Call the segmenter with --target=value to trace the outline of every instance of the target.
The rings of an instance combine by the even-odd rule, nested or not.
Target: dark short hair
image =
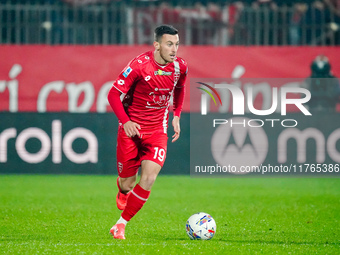
[[[155,29],[154,36],[154,40],[158,42],[160,41],[161,37],[165,34],[175,35],[178,34],[178,30],[172,26],[170,25],[160,25]]]

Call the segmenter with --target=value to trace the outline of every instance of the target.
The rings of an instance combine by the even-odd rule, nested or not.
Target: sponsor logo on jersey
[[[155,91],[168,91],[171,89],[169,88],[157,88],[156,86]]]
[[[171,95],[170,93],[168,94],[160,94],[156,92],[157,93],[153,92],[149,93],[149,95],[150,97],[151,95],[153,103],[147,102],[147,108],[152,108],[159,109],[164,108],[168,106]]]
[[[116,82],[120,85],[124,85],[125,81],[124,83],[124,80],[120,79]]]
[[[123,75],[126,79],[127,77],[131,72],[133,69],[130,67],[126,67],[128,68],[124,71]]]
[[[159,69],[153,73],[155,74],[153,75],[157,75],[168,76],[172,75],[172,72],[167,72],[163,71],[160,69]]]

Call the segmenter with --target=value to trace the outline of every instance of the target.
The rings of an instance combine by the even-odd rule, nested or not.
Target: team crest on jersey
[[[163,71],[160,69],[158,69],[158,70],[154,72],[154,75],[170,76],[172,73],[173,72],[167,72]]]
[[[177,83],[180,77],[180,73],[175,72],[174,76],[174,80],[176,84]]]
[[[126,70],[123,72],[123,75],[126,79],[127,77],[131,72],[133,70],[129,65]]]
[[[120,162],[118,162],[118,172],[121,173],[123,169],[123,164]]]

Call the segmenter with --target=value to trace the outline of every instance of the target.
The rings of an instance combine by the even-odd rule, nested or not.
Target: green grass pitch
[[[116,186],[116,176],[62,176],[1,175],[0,183],[0,254],[7,254],[274,254],[340,254],[340,179],[294,178],[228,178],[214,179],[192,178],[188,176],[159,176],[155,184],[150,197],[144,207],[127,226],[126,233],[127,240],[113,240],[108,231],[121,214],[115,204]],[[188,238],[185,231],[185,224],[188,216],[200,211],[207,212],[213,216],[217,224],[217,233],[211,241],[195,241]]]

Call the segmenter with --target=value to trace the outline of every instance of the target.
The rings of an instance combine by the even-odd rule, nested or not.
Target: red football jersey
[[[124,95],[122,102],[125,110],[131,121],[138,123],[141,127],[140,133],[151,133],[156,131],[167,132],[169,109],[169,102],[175,86],[179,88],[184,86],[187,74],[187,63],[181,58],[177,57],[173,62],[163,66],[156,62],[153,55],[153,50],[140,55],[132,60],[119,75],[113,86]]]

